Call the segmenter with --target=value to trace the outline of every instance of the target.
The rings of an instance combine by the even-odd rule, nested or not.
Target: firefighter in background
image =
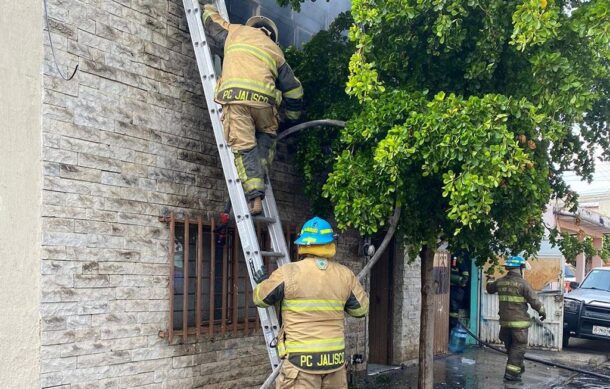
[[[539,313],[541,322],[547,317],[543,306],[536,293],[523,277],[523,270],[527,264],[522,256],[512,256],[507,259],[504,266],[508,271],[507,275],[496,281],[490,275],[486,287],[487,292],[491,294],[499,293],[500,340],[504,343],[508,353],[508,358],[504,378],[511,381],[520,381],[524,368],[524,358],[528,342],[528,329],[531,324],[531,320],[528,314],[528,304]]]
[[[263,16],[255,16],[249,19],[245,25],[231,24],[224,20],[213,5],[206,4],[202,16],[204,28],[211,49],[223,57],[222,77],[218,81],[215,99],[223,108],[222,120],[226,139],[235,156],[235,164],[247,198],[252,215],[260,214],[262,210],[262,200],[265,194],[265,181],[274,157],[277,132],[279,125],[278,107],[283,100],[287,125],[295,124],[300,116],[302,108],[303,88],[285,59],[282,51],[278,45],[278,30],[273,21]]]
[[[468,269],[467,261],[463,260],[462,256],[453,256],[451,264],[450,287],[450,329],[459,323],[459,310],[465,308],[466,287],[468,283],[470,275]]]
[[[294,242],[298,247],[298,254],[304,259],[280,267],[268,277],[262,269],[256,272],[254,278],[258,285],[254,288],[253,297],[255,305],[265,308],[281,301],[282,328],[278,337],[278,354],[285,360],[277,382],[277,388],[347,388],[344,327],[344,312],[351,316],[361,318],[368,313],[369,299],[361,284],[351,270],[333,260],[336,250],[333,230],[329,222],[317,217],[305,222],[298,239]]]

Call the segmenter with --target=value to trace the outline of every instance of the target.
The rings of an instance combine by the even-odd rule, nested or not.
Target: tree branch
[[[361,281],[368,274],[384,252],[393,236],[397,228],[398,223],[400,216],[401,211],[401,207],[397,205],[390,220],[390,227],[387,232],[379,248],[371,259],[358,275],[358,279]]]

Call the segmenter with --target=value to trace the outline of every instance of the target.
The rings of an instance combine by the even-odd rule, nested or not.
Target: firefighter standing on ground
[[[451,263],[450,286],[450,328],[455,327],[459,321],[459,311],[465,307],[466,287],[468,283],[470,275],[469,274],[467,262],[460,257],[454,256]]]
[[[336,250],[333,230],[330,224],[325,220],[315,217],[304,224],[299,237],[295,242],[302,260],[281,266],[267,278],[263,270],[257,271],[254,276],[257,285],[253,294],[254,304],[264,308],[281,301],[281,310],[283,327],[278,336],[278,354],[285,360],[277,382],[277,389],[296,388],[347,388],[344,327],[344,312],[354,317],[364,317],[368,312],[369,301],[366,293],[354,274],[346,267],[333,261]]]
[[[207,4],[204,8],[204,12],[202,16],[204,28],[212,50],[221,53],[223,57],[222,77],[218,82],[215,98],[217,102],[223,106],[223,115],[222,119],[227,142],[235,154],[235,164],[247,198],[250,204],[250,211],[253,216],[262,212],[262,202],[265,192],[265,180],[274,156],[277,130],[279,126],[278,106],[284,101],[286,118],[288,122],[299,120],[302,108],[303,88],[285,59],[282,51],[278,45],[278,30],[272,20],[262,16],[256,16],[249,19],[245,25],[230,24],[221,17],[214,6]]]
[[[492,278],[488,279],[486,289],[489,294],[499,293],[500,338],[503,342],[508,352],[508,358],[504,378],[513,381],[521,380],[521,375],[524,370],[524,358],[528,342],[528,329],[531,323],[528,313],[528,304],[539,313],[541,322],[547,317],[544,308],[535,292],[523,277],[522,272],[525,266],[525,259],[520,256],[514,256],[507,259],[504,266],[508,271],[507,275],[494,282]]]

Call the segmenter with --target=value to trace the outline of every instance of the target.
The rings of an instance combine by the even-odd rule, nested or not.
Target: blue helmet
[[[507,268],[520,268],[525,265],[526,261],[523,257],[519,256],[510,256],[505,262],[504,266]]]
[[[334,242],[334,232],[330,223],[325,220],[318,217],[314,217],[306,222],[303,226],[299,237],[294,243],[298,245],[322,245]]]

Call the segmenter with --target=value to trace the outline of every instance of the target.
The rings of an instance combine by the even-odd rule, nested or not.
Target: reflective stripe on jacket
[[[218,82],[216,93],[216,100],[222,104],[243,104],[258,107],[273,105],[279,106],[283,99],[285,103],[286,115],[291,120],[297,120],[302,110],[303,89],[301,84],[286,61],[281,48],[259,29],[237,24],[230,24],[223,19],[213,7],[206,5],[202,17],[205,31],[211,48],[219,54],[223,54],[222,78]]]
[[[278,351],[281,356],[287,355],[290,362],[300,369],[310,373],[325,374],[343,368],[345,360],[344,312],[355,317],[364,317],[368,312],[369,302],[367,294],[353,273],[346,267],[331,260],[312,257],[307,257],[301,261],[284,265],[273,272],[268,279],[256,286],[253,295],[254,303],[260,307],[267,307],[281,301],[281,311],[284,330],[282,338],[278,342]]]
[[[500,279],[494,282],[489,282],[486,287],[487,292],[491,294],[499,293],[499,306],[500,326],[508,328],[527,328],[531,325],[530,318],[528,314],[528,303],[538,312],[544,312],[543,306],[536,293],[517,271],[509,271],[507,275]]]

